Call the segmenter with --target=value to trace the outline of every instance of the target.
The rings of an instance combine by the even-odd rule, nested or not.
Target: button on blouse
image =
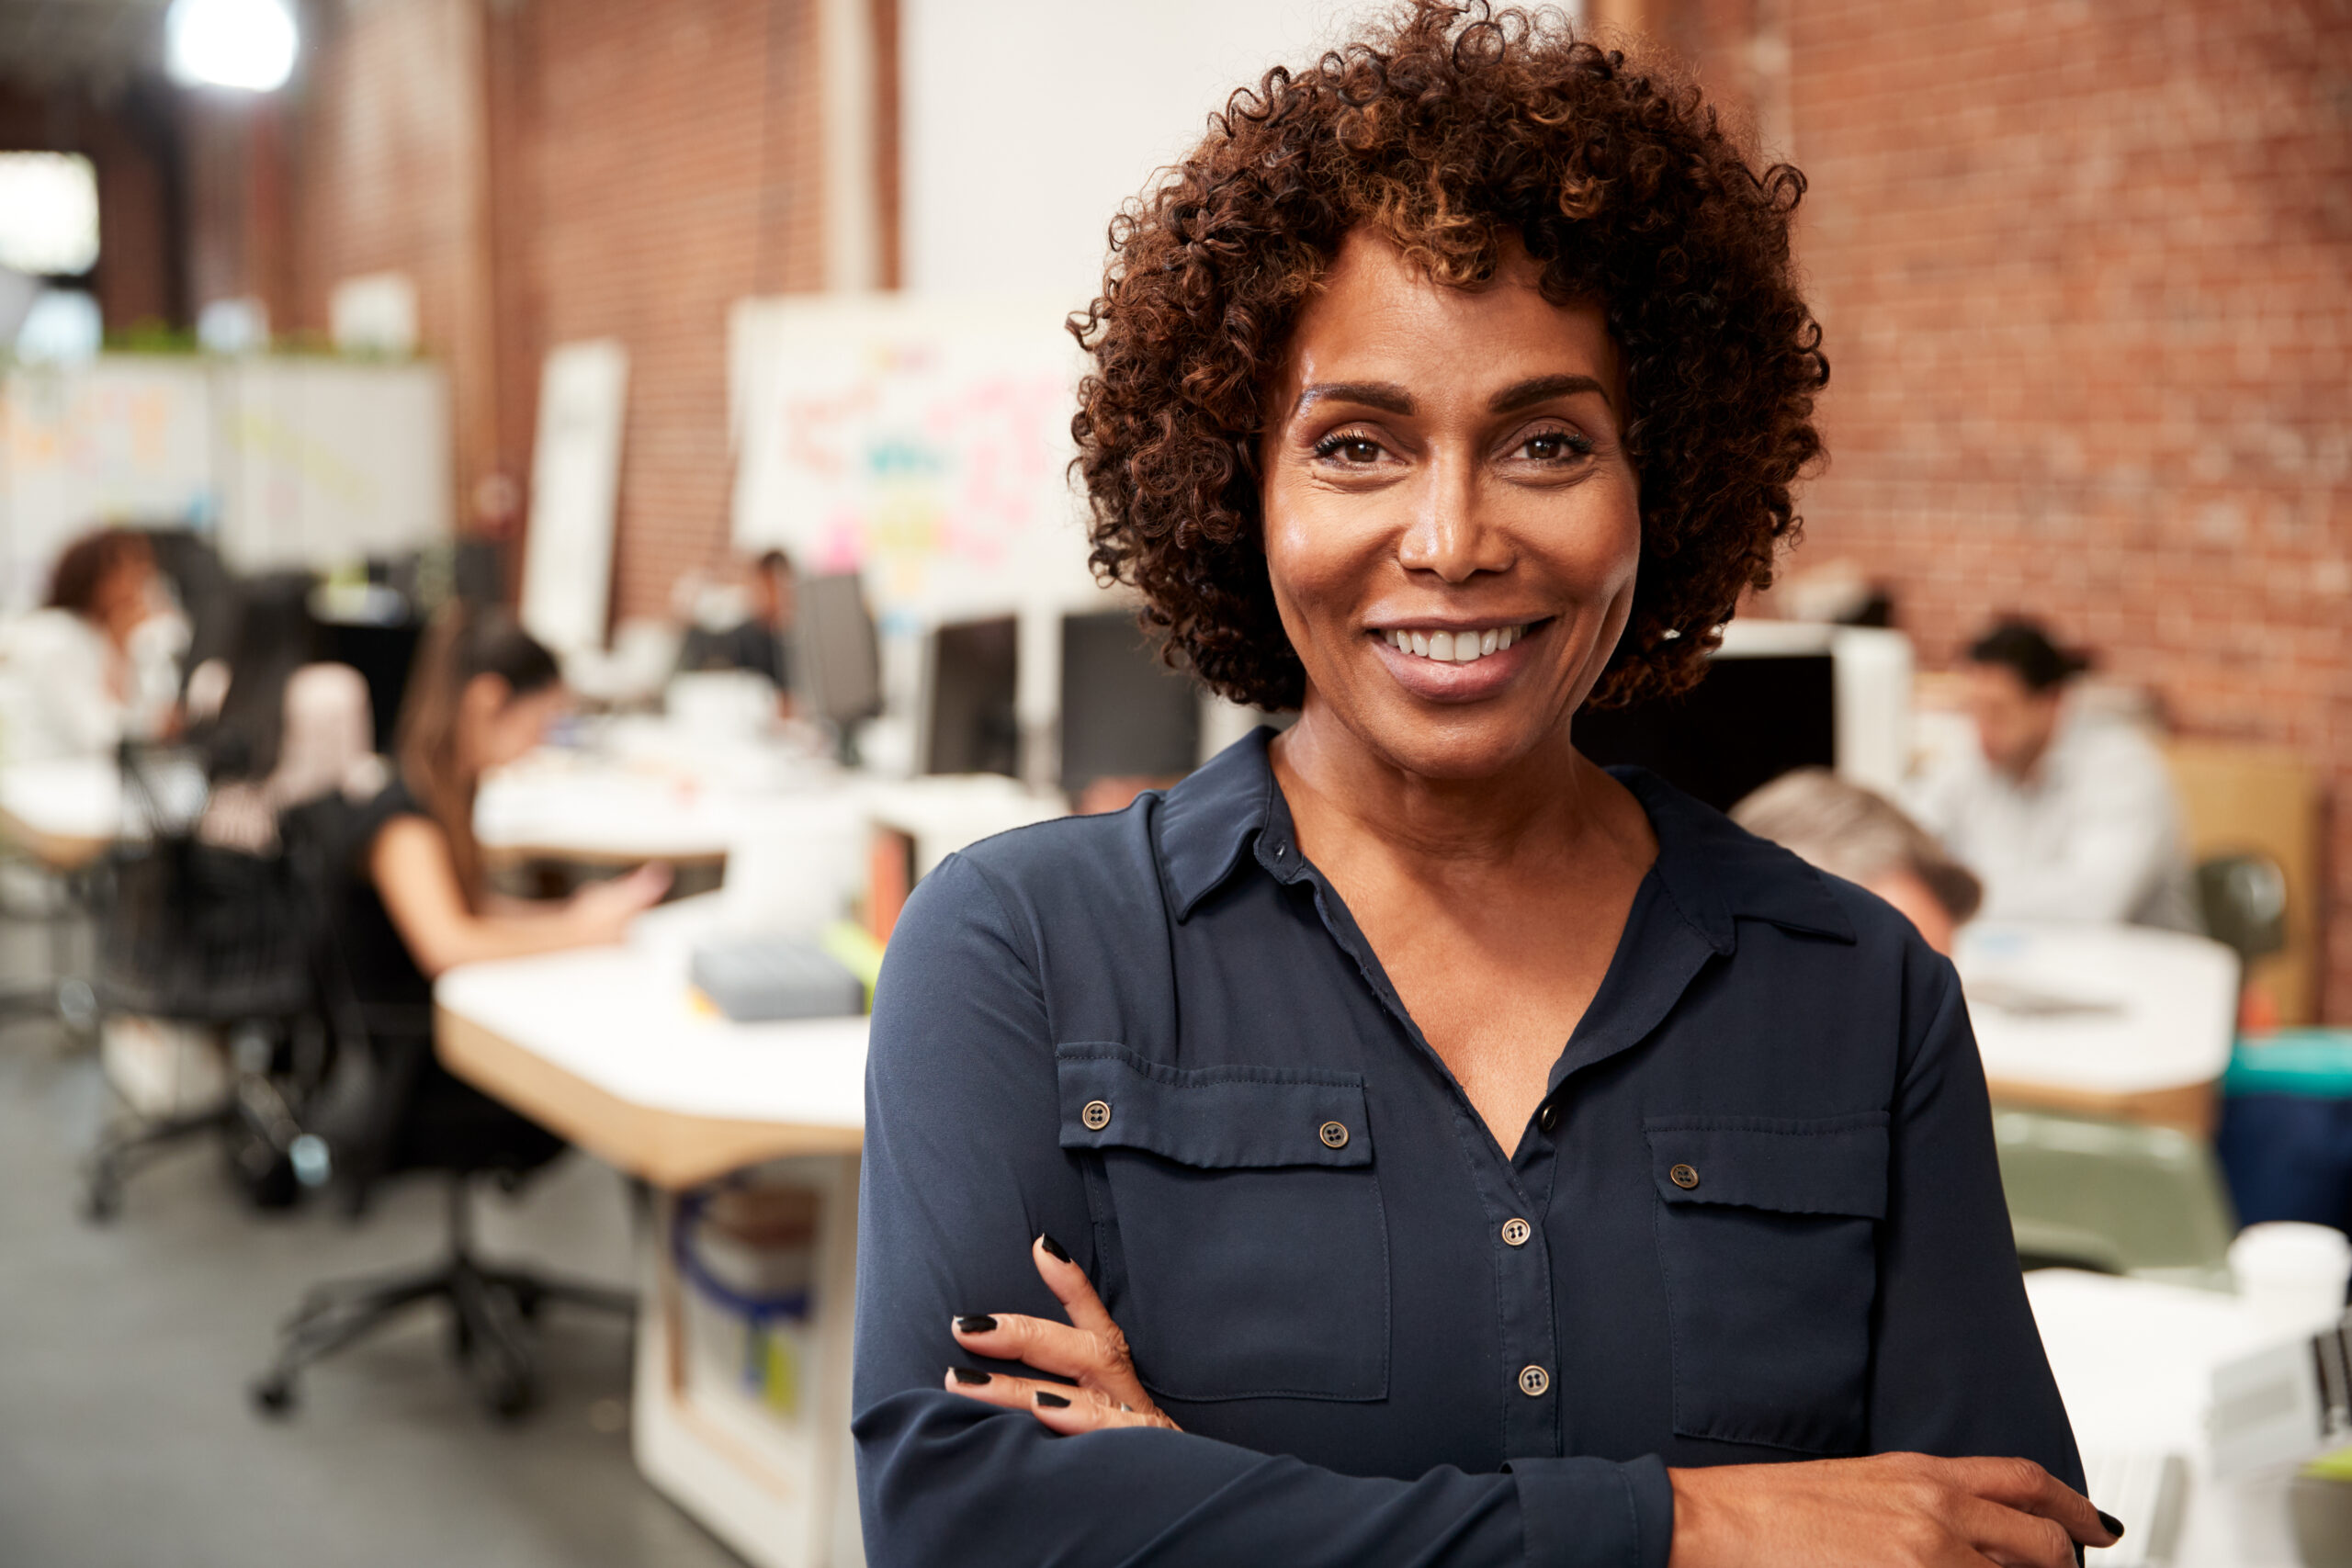
[[[1414,1025],[1337,893],[1298,850],[1261,732],[1127,812],[1021,829],[948,860],[915,891],[888,948],[873,1023],[861,1221],[854,1424],[867,1555],[876,1563],[1072,1562],[1665,1565],[1673,1519],[1667,1467],[1905,1450],[2026,1456],[2076,1484],[2080,1465],[2028,1310],[1999,1186],[1984,1082],[1952,971],[1883,903],[1763,843],[1645,773],[1625,771],[1660,844],[1598,995],[1551,1069],[1545,1100],[1509,1149],[1498,1143]],[[958,1313],[1061,1314],[1029,1261],[1040,1232],[1068,1247],[1130,1340],[1139,1378],[1182,1428],[1057,1438],[1034,1420],[943,1391]]]

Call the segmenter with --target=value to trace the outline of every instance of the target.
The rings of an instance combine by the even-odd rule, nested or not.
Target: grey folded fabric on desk
[[[733,1022],[756,1022],[857,1015],[865,1010],[861,981],[847,968],[809,942],[788,937],[737,937],[710,940],[693,950],[689,966],[690,980]]]

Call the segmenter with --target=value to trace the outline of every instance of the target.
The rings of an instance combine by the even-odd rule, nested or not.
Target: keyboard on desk
[[[2188,1467],[2181,1455],[2153,1450],[2089,1450],[2083,1452],[2088,1498],[2124,1525],[2124,1537],[2116,1546],[2086,1553],[2086,1568],[2133,1568],[2171,1563],[2180,1535],[2188,1486]]]

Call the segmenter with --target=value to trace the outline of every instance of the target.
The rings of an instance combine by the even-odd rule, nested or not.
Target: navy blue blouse
[[[1301,854],[1260,732],[1175,787],[1114,816],[1060,820],[995,838],[944,863],[916,890],[890,942],[872,1024],[858,1278],[854,1422],[866,1551],[874,1563],[1527,1564],[1663,1568],[1674,1511],[1666,1468],[1899,1450],[2029,1457],[2078,1487],[2081,1467],[2023,1292],[1999,1183],[1984,1078],[1953,971],[1884,903],[1747,834],[1646,773],[1625,771],[1660,844],[1600,989],[1549,1074],[1549,1094],[1510,1150],[1503,1149],[1419,1033],[1333,887]],[[1057,1437],[1031,1418],[944,1393],[953,1314],[1004,1310],[1059,1317],[1028,1253],[1040,1232],[1067,1246],[1129,1337],[1139,1377],[1181,1427]]]

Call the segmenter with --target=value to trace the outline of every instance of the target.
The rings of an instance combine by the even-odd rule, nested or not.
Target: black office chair
[[[490,1263],[475,1253],[470,1208],[473,1189],[489,1179],[509,1192],[567,1149],[560,1138],[449,1075],[434,1058],[430,1008],[374,1001],[359,994],[345,942],[354,845],[348,833],[326,824],[339,802],[304,810],[302,859],[330,933],[326,984],[340,1047],[368,1068],[352,1109],[340,1118],[323,1110],[313,1124],[326,1139],[336,1172],[356,1217],[380,1182],[402,1173],[425,1169],[447,1177],[447,1247],[439,1262],[401,1275],[325,1282],[312,1289],[281,1329],[279,1355],[251,1390],[258,1409],[276,1416],[292,1409],[301,1370],[376,1331],[421,1303],[446,1303],[450,1314],[451,1346],[493,1414],[512,1418],[528,1407],[535,1392],[534,1360],[526,1327],[550,1302],[633,1315],[633,1294]]]
[[[2285,872],[2273,858],[2256,852],[2218,856],[2202,862],[2196,870],[2201,913],[2208,934],[2235,951],[2248,968],[2257,960],[2281,951],[2287,946]]]
[[[85,1167],[84,1213],[102,1223],[119,1213],[124,1180],[145,1159],[193,1135],[215,1131],[227,1136],[234,1167],[257,1201],[274,1207],[293,1201],[304,1175],[324,1176],[314,1159],[306,1168],[298,1108],[326,1075],[328,1041],[317,980],[316,944],[290,860],[282,850],[253,853],[206,842],[197,833],[210,796],[202,759],[190,749],[132,742],[119,748],[126,829],[106,860],[99,912],[99,966],[95,995],[101,1028],[107,1016],[133,1016],[215,1030],[230,1043],[230,1091],[220,1103],[155,1116],[123,1114],[105,1128]]]

